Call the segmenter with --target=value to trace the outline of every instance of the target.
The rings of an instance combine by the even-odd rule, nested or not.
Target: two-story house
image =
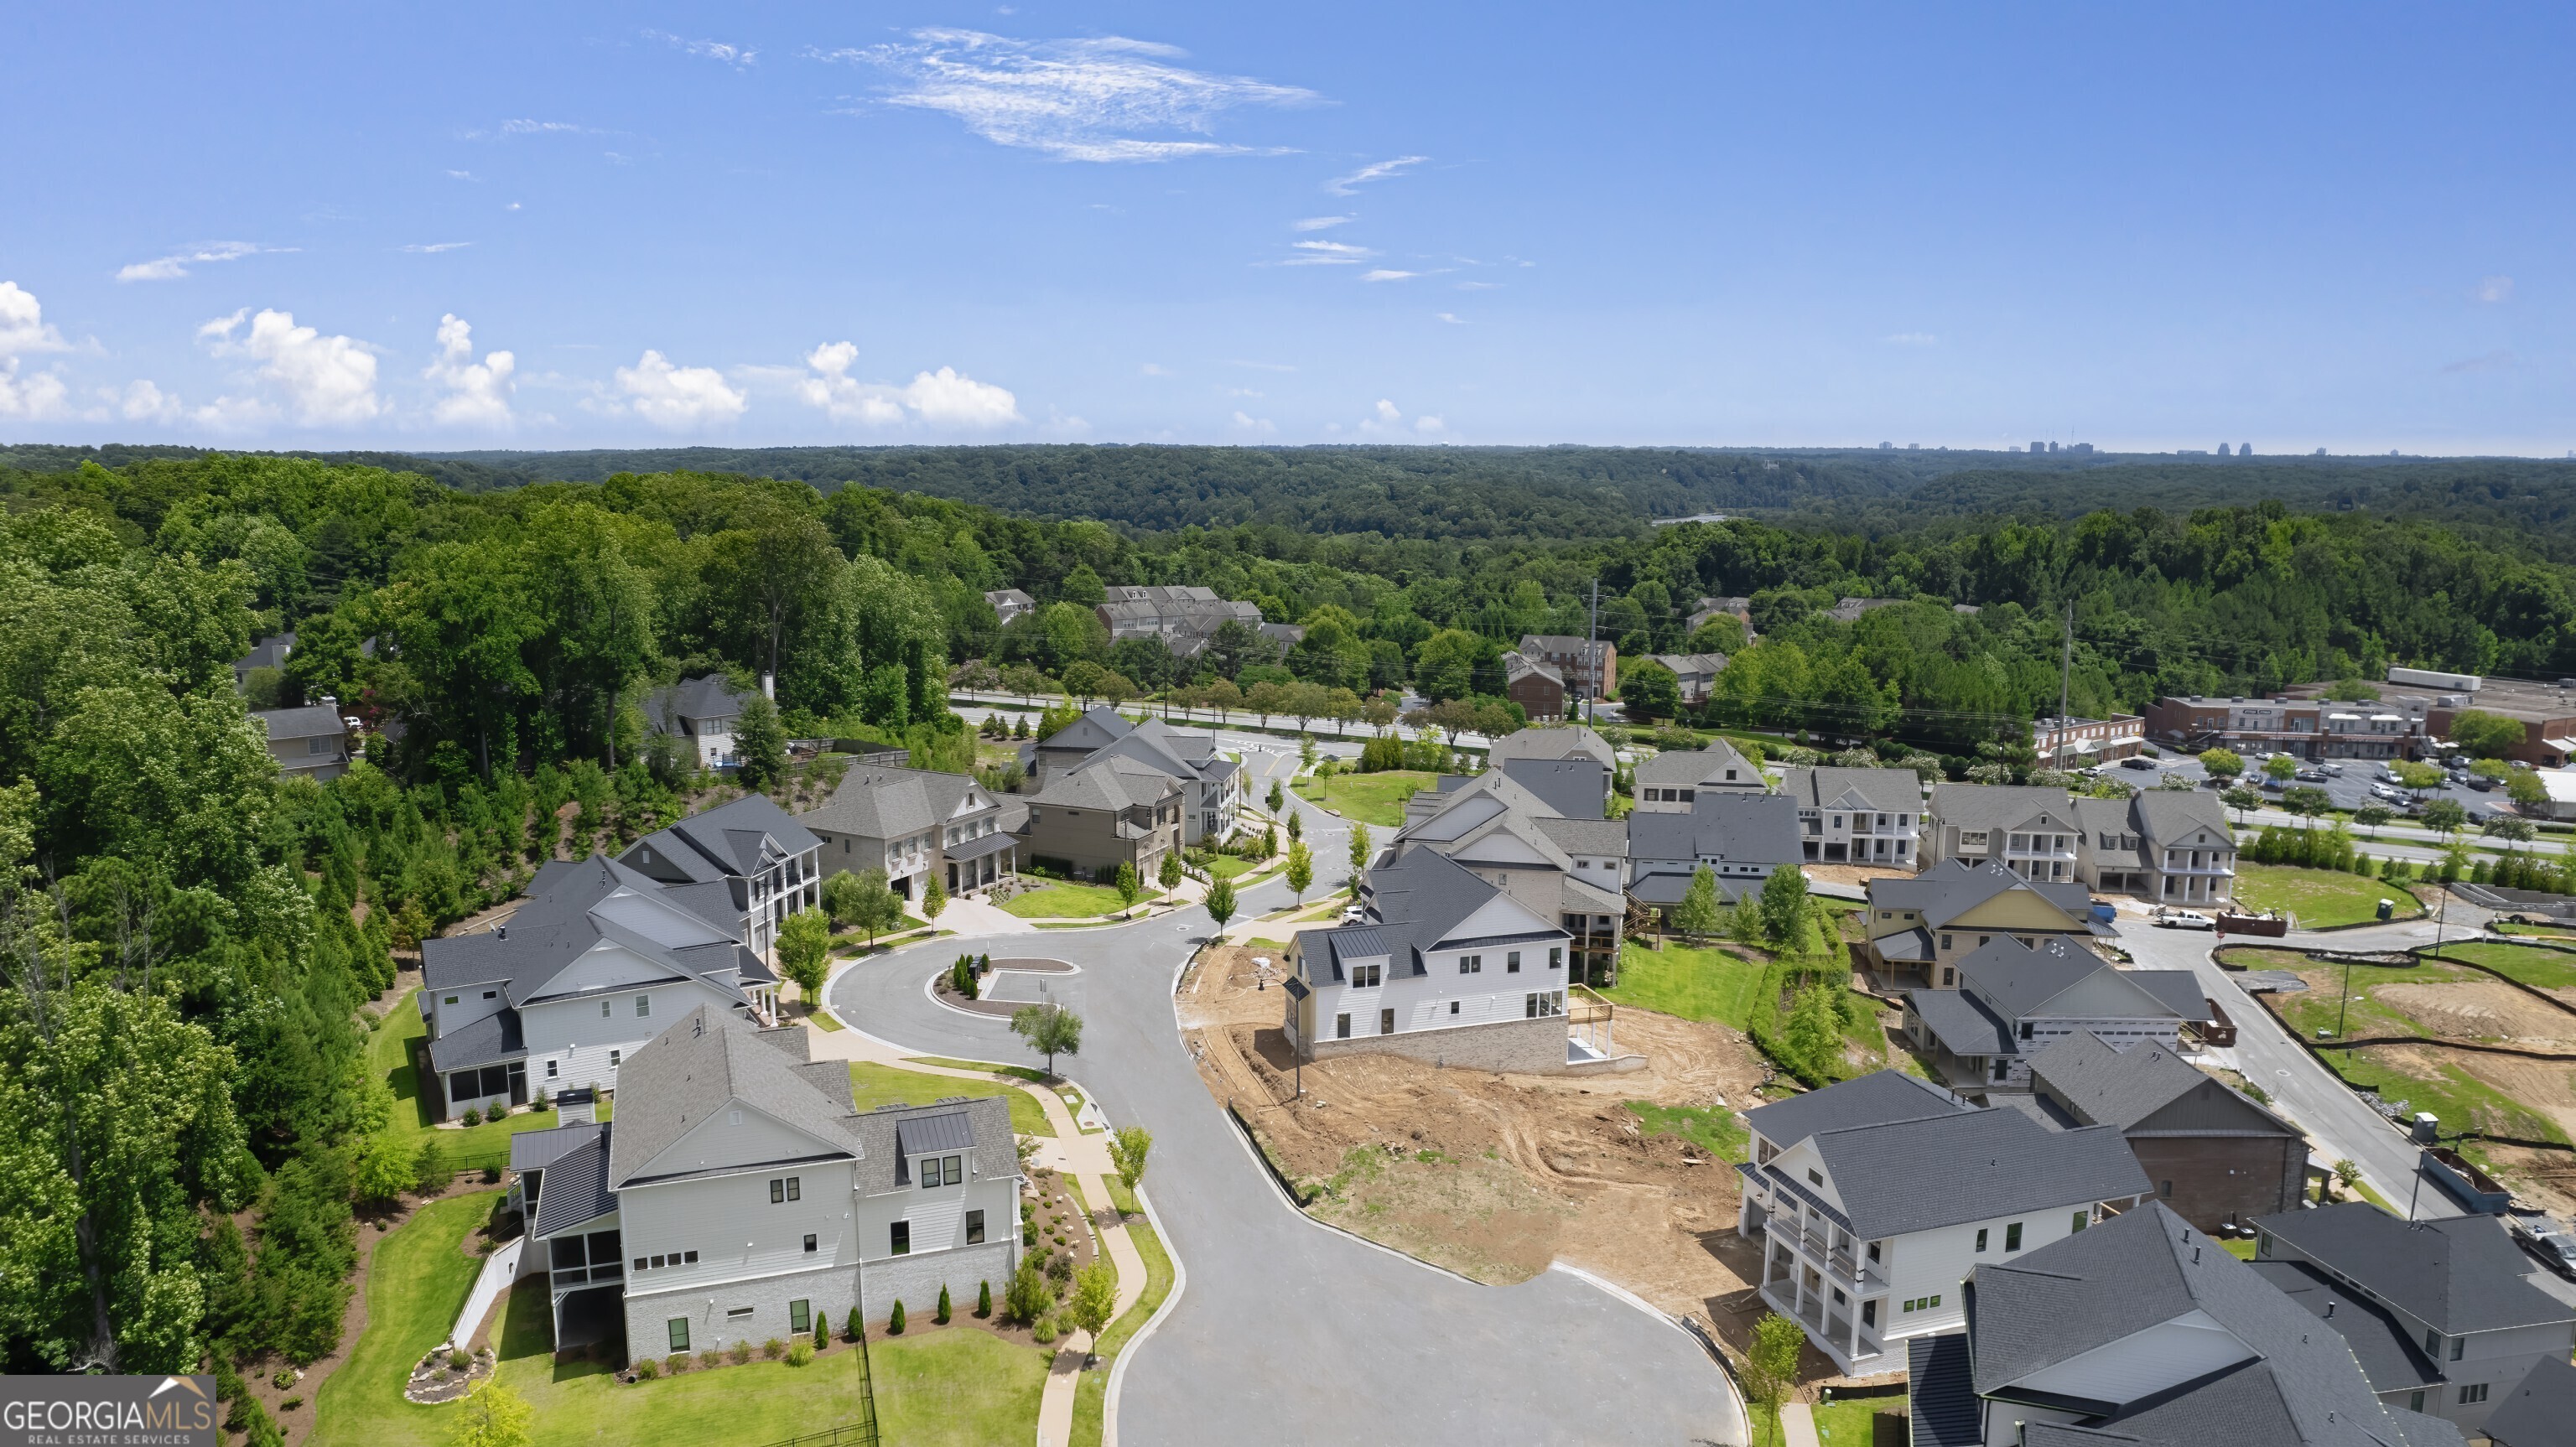
[[[2131,894],[2165,904],[2227,905],[2232,900],[2237,845],[2219,798],[2198,790],[2149,789],[2124,800],[2083,797],[2072,801],[2081,828],[2078,877],[2098,892]]]
[[[733,688],[721,675],[709,674],[651,690],[645,698],[643,709],[647,730],[681,740],[693,756],[695,767],[712,769],[736,763],[735,735],[748,693]]]
[[[935,878],[951,897],[977,895],[1015,876],[1019,836],[1012,831],[1024,806],[1006,803],[969,776],[904,767],[859,765],[846,773],[827,802],[794,818],[820,841],[819,866],[825,873],[882,869],[897,892],[912,900]]]
[[[1031,866],[1077,879],[1111,881],[1122,864],[1132,866],[1140,883],[1156,880],[1164,857],[1181,851],[1189,800],[1180,781],[1161,769],[1128,757],[1111,755],[1056,776],[1028,801],[1016,848]]]
[[[1916,1046],[1934,1059],[1946,1084],[1968,1093],[2028,1089],[2030,1057],[2082,1030],[2120,1050],[2150,1043],[2179,1051],[2182,1025],[2207,1019],[2204,997],[2191,971],[2120,970],[2079,941],[2063,936],[2031,936],[2028,944],[2010,935],[1999,935],[1957,960],[1952,987],[1928,986],[1907,990],[1903,1029]]]
[[[2012,1260],[1979,1262],[1952,1293],[1966,1302],[1965,1332],[1914,1339],[1906,1355],[1912,1442],[1919,1447],[2404,1447],[2463,1447],[2459,1432],[2442,1421],[2383,1404],[2344,1343],[2215,1242],[2154,1201]]]
[[[1504,672],[1504,695],[1508,700],[1521,706],[1525,716],[1532,724],[1553,722],[1566,717],[1568,692],[1563,678],[1552,666],[1514,651],[1506,651],[1498,660]]]
[[[1957,860],[1972,864],[1995,862],[2028,879],[2055,882],[2077,881],[2081,876],[2083,826],[2068,792],[2059,788],[1945,783],[1934,787],[1922,854],[1927,865]]]
[[[1764,773],[1730,743],[1720,737],[1698,750],[1664,750],[1638,762],[1632,770],[1635,809],[1642,812],[1689,812],[1703,791],[1754,793],[1769,791],[1770,785]]]
[[[1732,902],[1759,890],[1775,869],[1799,869],[1803,856],[1796,801],[1787,795],[1711,790],[1699,792],[1689,812],[1639,811],[1629,816],[1629,897],[1649,909],[1668,910],[1682,901],[1700,865],[1712,869],[1721,902]]]
[[[1361,921],[1332,928],[1299,931],[1288,950],[1284,1025],[1290,1045],[1304,1057],[1378,1050],[1478,1069],[1538,1073],[1564,1070],[1573,1058],[1566,1017],[1568,933],[1460,864],[1429,848],[1401,851],[1367,872],[1360,895]]]
[[[1653,659],[1675,674],[1680,702],[1695,707],[1707,702],[1717,677],[1729,664],[1729,656],[1722,653],[1652,654]]]
[[[638,840],[619,856],[619,862],[680,894],[709,917],[722,919],[729,908],[743,942],[764,959],[771,959],[779,927],[790,914],[819,905],[821,840],[764,794],[750,794],[696,814]]]
[[[2062,937],[2077,943],[2110,933],[2109,927],[2094,920],[2089,895],[2080,883],[2037,881],[1997,864],[1973,864],[1953,860],[1930,867],[1912,877],[1878,877],[1865,882],[1867,954],[1871,966],[1909,983],[1945,989],[1956,987],[1959,960],[2002,937],[2035,947],[2044,938]]]
[[[347,724],[335,702],[327,699],[322,703],[292,708],[251,712],[249,717],[262,732],[267,749],[284,776],[326,782],[347,772],[352,757]]]
[[[1184,844],[1219,843],[1235,833],[1248,786],[1241,764],[1219,752],[1213,733],[1176,727],[1158,720],[1132,722],[1107,705],[1096,705],[1068,725],[1024,750],[1030,790],[1039,792],[1078,769],[1113,756],[1159,770],[1175,782],[1185,797],[1182,818]]]
[[[999,625],[1006,627],[1018,618],[1035,611],[1037,607],[1034,597],[1017,587],[986,591],[983,596],[988,605],[992,607]]]
[[[1804,859],[1811,863],[1846,863],[1912,871],[1918,867],[1923,795],[1919,775],[1908,769],[1820,767],[1784,769],[1779,790],[1797,802]]]
[[[1627,824],[1599,818],[1567,818],[1550,812],[1547,803],[1498,772],[1490,771],[1449,794],[1420,791],[1413,799],[1436,798],[1443,807],[1411,819],[1389,844],[1389,858],[1423,847],[1450,857],[1543,918],[1557,919],[1569,934],[1569,979],[1580,982],[1612,974],[1626,908],[1622,892],[1627,845]]]
[[[538,872],[521,907],[487,931],[424,940],[419,1006],[425,1022],[433,1114],[445,1120],[467,1109],[526,1104],[538,1091],[617,1086],[622,1063],[672,1019],[701,1006],[765,1018],[774,1018],[778,979],[762,955],[746,946],[731,902],[700,889],[674,889],[611,859],[595,856],[583,861],[551,861]]]
[[[1005,1284],[1017,1264],[1019,1167],[1006,1104],[998,1097],[856,1111],[846,1061],[810,1061],[803,1029],[762,1030],[719,1009],[697,1008],[673,1023],[629,1060],[615,1121],[549,1132],[562,1146],[521,1189],[534,1197],[529,1241],[545,1254],[558,1348],[595,1337],[604,1318],[622,1325],[630,1361],[806,1336],[856,1310],[879,1319],[900,1299],[913,1311],[928,1310],[944,1286],[955,1299],[973,1299],[980,1284]]]
[[[2442,1418],[2465,1432],[2477,1432],[2501,1398],[2544,1358],[2565,1362],[2576,1349],[2576,1306],[2533,1283],[2540,1268],[2515,1245],[2501,1219],[2484,1215],[2407,1221],[2362,1201],[2258,1218],[2256,1263],[2283,1263],[2305,1269],[2300,1273],[2383,1307],[2423,1358],[2372,1382],[2382,1401]],[[2321,1308],[2333,1293],[2319,1293],[2309,1303]],[[2288,1273],[2278,1273],[2275,1282],[2296,1284]]]
[[[2076,1030],[2028,1057],[2030,1095],[1997,1097],[2060,1127],[2111,1125],[2121,1130],[2164,1205],[2203,1230],[2249,1223],[2256,1217],[2299,1208],[2309,1154],[2302,1130],[2190,1063],[2158,1041],[2116,1049],[2087,1030]]]
[[[1941,1088],[1889,1070],[1758,1108],[1746,1114],[1752,1137],[1750,1159],[1737,1167],[1743,1180],[1737,1232],[1763,1241],[1760,1295],[1773,1309],[1800,1322],[1812,1342],[1846,1375],[1866,1375],[1901,1368],[1909,1339],[1959,1330],[1968,1306],[1959,1284],[1978,1263],[2011,1260],[2099,1223],[2106,1207],[2122,1210],[2147,1194],[2148,1182],[2115,1128],[2053,1131],[2017,1111],[1971,1107]]]
[[[1523,635],[1516,650],[1525,657],[1544,663],[1557,670],[1575,698],[1597,700],[1609,697],[1616,689],[1617,648],[1609,642],[1568,635]]]

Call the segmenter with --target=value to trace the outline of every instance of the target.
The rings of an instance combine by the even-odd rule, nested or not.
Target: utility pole
[[[2066,606],[2064,642],[2061,676],[2061,705],[2057,720],[2057,731],[2054,768],[2062,770],[2067,746],[2068,722],[2071,688],[2071,659],[2073,602],[2070,598]]]
[[[1602,671],[1599,666],[1598,645],[1598,580],[1596,575],[1591,584],[1586,652],[1583,662],[1587,711],[1589,722],[1597,724],[1597,703]]]

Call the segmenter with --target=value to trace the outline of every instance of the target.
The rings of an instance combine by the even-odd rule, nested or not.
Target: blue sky
[[[2562,454],[2576,446],[2570,347],[2576,13],[2562,7],[945,5],[21,7],[0,70],[15,142],[0,233],[0,440],[418,448],[1018,440],[2017,446],[2038,437],[2119,447]]]

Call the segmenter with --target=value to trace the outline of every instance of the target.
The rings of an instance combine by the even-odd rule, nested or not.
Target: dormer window
[[[917,1171],[923,1190],[963,1184],[962,1155],[922,1156],[918,1161]]]

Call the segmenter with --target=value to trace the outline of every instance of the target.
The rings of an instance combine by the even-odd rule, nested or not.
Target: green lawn
[[[1006,911],[1020,917],[1034,919],[1092,918],[1114,913],[1124,908],[1116,890],[1108,886],[1070,883],[1053,883],[1014,896],[1001,905]],[[1140,903],[1158,896],[1157,892],[1149,889],[1139,897]]]
[[[480,1271],[481,1258],[463,1253],[459,1244],[488,1217],[499,1192],[480,1192],[431,1203],[377,1245],[366,1285],[368,1327],[346,1360],[324,1383],[314,1404],[315,1424],[309,1447],[397,1447],[405,1443],[444,1444],[453,1413],[408,1402],[402,1394],[410,1366],[443,1341]]]
[[[1293,786],[1298,796],[1346,817],[1377,827],[1398,828],[1404,823],[1406,800],[1420,789],[1431,786],[1436,776],[1428,771],[1385,771],[1365,774],[1337,774],[1327,779],[1302,779]]]
[[[1140,1299],[1103,1331],[1094,1350],[1105,1360],[1102,1371],[1084,1373],[1078,1385],[1069,1447],[1095,1447],[1103,1440],[1106,1385],[1109,1364],[1168,1297],[1176,1278],[1172,1262],[1153,1229],[1140,1220],[1129,1222],[1129,1232],[1147,1269],[1147,1281]],[[1109,1178],[1113,1197],[1124,1189],[1114,1178]]]
[[[2313,987],[2307,991],[2274,994],[2282,1020],[2296,1033],[2314,1041],[2318,1029],[2335,1030],[2340,1019],[2343,1034],[2353,1039],[2390,1035],[2430,1036],[2431,1032],[2416,1020],[2378,1002],[2371,993],[2376,986],[2405,983],[2459,983],[2476,978],[2469,972],[2437,964],[2398,968],[2355,965],[2350,971],[2351,993],[2357,997],[2347,1002],[2342,997],[2344,970],[2307,960],[2301,965]]]
[[[1747,1026],[1765,967],[1721,948],[1695,949],[1672,944],[1657,952],[1630,943],[1622,952],[1618,985],[1598,992],[1608,1001],[1694,1020],[1720,1020],[1742,1030]]]
[[[978,1329],[961,1326],[910,1331],[900,1337],[877,1336],[868,1344],[875,1377],[880,1441],[910,1447],[980,1447],[984,1444],[1027,1442],[1034,1436],[1051,1348],[1035,1349],[1011,1344]],[[736,1432],[730,1440],[739,1443],[765,1443],[809,1427],[759,1437]]]
[[[924,1056],[906,1058],[913,1063],[982,1071],[1008,1076],[1038,1084],[1045,1084],[1049,1078],[1044,1071],[1035,1067],[947,1057]]]
[[[412,1138],[414,1145],[434,1134],[452,1163],[483,1160],[508,1154],[510,1136],[523,1131],[551,1128],[560,1122],[552,1109],[516,1113],[501,1120],[453,1130],[438,1130],[429,1118],[413,1061],[412,1042],[425,1038],[426,1027],[417,1007],[417,989],[404,997],[368,1039],[366,1049],[369,1072],[389,1083],[396,1100],[390,1127],[395,1133]],[[612,1104],[604,1099],[596,1106],[600,1120],[613,1118]]]
[[[2226,1252],[2243,1260],[2254,1260],[2258,1243],[2252,1240],[2239,1240],[2224,1240],[2219,1243]]]
[[[1627,1101],[1624,1107],[1638,1118],[1646,1135],[1678,1135],[1716,1157],[1731,1162],[1741,1161],[1750,1137],[1745,1127],[1736,1121],[1731,1111],[1709,1107],[1665,1107],[1642,1101]]]
[[[2295,916],[2300,927],[2313,929],[2374,921],[2377,903],[2384,897],[2395,905],[2394,919],[2420,917],[2424,907],[2406,889],[2390,883],[2353,874],[2279,865],[2239,863],[2234,892],[2239,904],[2254,911],[2277,909]]]
[[[2519,982],[2544,990],[2576,988],[2576,954],[2553,949],[2489,942],[2444,945],[2441,957],[2460,959],[2483,965]]]
[[[2447,1059],[2438,1064],[2442,1079],[2432,1081],[2382,1065],[2368,1050],[2319,1052],[2333,1068],[2356,1085],[2373,1090],[2392,1106],[2403,1100],[2406,1114],[2428,1110],[2438,1116],[2444,1132],[2473,1128],[2495,1134],[2565,1143],[2569,1136],[2549,1118],[2524,1106]]]
[[[1902,1422],[1906,1403],[1903,1395],[1851,1399],[1813,1406],[1811,1410],[1821,1447],[1872,1447],[1874,1430],[1872,1418],[1883,1410],[1894,1412]]]
[[[1052,1137],[1054,1133],[1041,1106],[1015,1085],[999,1081],[924,1074],[873,1062],[852,1061],[850,1065],[856,1111],[864,1113],[896,1100],[922,1106],[948,1096],[984,1097],[1001,1096],[1008,1100],[1013,1129],[1016,1134]]]
[[[1255,863],[1234,855],[1217,854],[1206,856],[1201,866],[1212,880],[1229,880],[1238,878],[1256,867]]]

